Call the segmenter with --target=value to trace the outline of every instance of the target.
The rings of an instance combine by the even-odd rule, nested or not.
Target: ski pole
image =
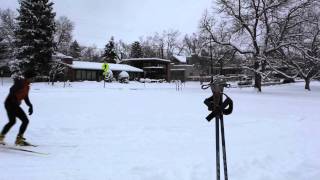
[[[224,126],[224,122],[223,115],[228,115],[232,113],[233,109],[233,102],[231,98],[227,95],[223,93],[224,86],[225,87],[230,87],[230,85],[226,83],[224,79],[216,79],[209,83],[211,84],[203,85],[200,87],[203,89],[207,89],[210,87],[213,94],[212,96],[206,99],[205,98],[204,104],[207,105],[209,111],[213,112],[206,117],[206,118],[209,122],[214,118],[215,118],[215,122],[216,146],[216,180],[220,180],[220,173],[221,175],[220,168],[220,125],[221,127],[221,139],[223,159],[224,173],[224,180],[228,180],[227,160],[226,151],[225,135]],[[225,95],[227,99],[223,100],[223,99],[223,95]]]
[[[228,176],[227,163],[226,150],[225,137],[224,126],[224,122],[223,115],[221,115],[220,120],[221,120],[220,125],[221,123],[221,130],[222,146],[223,154],[224,170],[225,180],[228,180]]]
[[[220,180],[220,149],[219,145],[220,147],[219,138],[220,140],[219,135],[219,118],[217,114],[216,119],[216,129],[215,127],[216,135],[216,176],[217,180]]]

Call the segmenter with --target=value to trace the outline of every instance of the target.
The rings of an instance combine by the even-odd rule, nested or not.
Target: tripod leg
[[[215,123],[216,127],[216,170],[217,180],[220,180],[220,149],[219,144],[220,146],[219,138],[220,140],[219,136],[220,132],[219,131],[219,115],[217,115],[216,118],[216,125]]]
[[[221,132],[222,144],[223,156],[224,166],[224,170],[225,180],[228,180],[227,164],[226,150],[225,139],[224,124],[223,116],[222,114],[220,118],[221,122]]]

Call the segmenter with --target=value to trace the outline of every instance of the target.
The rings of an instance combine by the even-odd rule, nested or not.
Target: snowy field
[[[206,106],[202,103],[204,99],[210,96],[210,90],[200,90],[199,83],[193,82],[187,83],[181,92],[175,91],[175,84],[142,84],[138,83],[122,84],[115,83],[108,84],[104,90],[103,83],[89,82],[83,82],[64,88],[61,84],[57,84],[53,87],[43,83],[34,83],[31,88],[30,97],[34,107],[34,114],[30,118],[31,122],[25,136],[31,142],[40,146],[32,149],[42,152],[49,153],[49,155],[38,155],[4,149],[0,149],[0,180],[161,180],[215,180],[215,142],[214,123],[209,123],[204,119],[208,114]],[[251,88],[235,89],[229,89],[225,92],[234,100],[234,113],[225,117],[225,125],[229,176],[229,180],[320,180],[320,115],[320,83],[312,81],[312,91],[308,92],[303,89],[303,83],[265,87],[262,94],[257,93]],[[11,83],[5,82],[0,88],[0,101],[3,102],[7,94]],[[17,124],[9,133],[6,140],[8,144],[13,144],[18,128]],[[6,114],[2,102],[0,106],[0,129],[7,121]]]

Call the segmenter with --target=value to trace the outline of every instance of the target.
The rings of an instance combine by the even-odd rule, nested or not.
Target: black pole
[[[216,115],[215,120],[216,118],[216,170],[217,180],[220,180],[220,136],[219,138],[220,130],[220,122],[221,112],[222,114],[220,107],[222,103],[222,94],[223,86],[222,88],[220,84],[214,84],[212,88],[212,91],[214,95],[213,104],[214,102],[214,110]]]
[[[228,180],[228,175],[227,164],[226,149],[225,138],[224,125],[224,121],[223,116],[222,114],[220,118],[221,122],[221,132],[222,144],[223,156],[224,168],[224,172],[225,180]]]
[[[206,117],[206,119],[210,122],[214,117],[215,119],[215,123],[216,145],[216,180],[220,180],[220,173],[221,175],[220,168],[220,125],[221,127],[221,134],[222,150],[223,156],[224,176],[224,180],[228,180],[227,160],[226,151],[225,135],[223,115],[228,115],[232,113],[233,107],[233,103],[231,99],[225,94],[223,92],[224,87],[230,87],[230,85],[226,83],[224,79],[219,79],[219,78],[207,85],[202,85],[202,89],[206,89],[210,87],[213,94],[212,96],[206,99],[205,98],[204,104],[208,106],[208,110],[212,111],[213,112]],[[223,95],[225,95],[227,99],[223,100],[223,99]]]
[[[219,136],[219,118],[220,117],[216,116],[216,129],[215,127],[216,135],[216,179],[219,180],[220,180],[220,150],[219,143],[220,145],[219,141],[220,137]]]

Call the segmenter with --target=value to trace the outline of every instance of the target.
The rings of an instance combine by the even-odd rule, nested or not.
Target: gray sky
[[[55,3],[54,10],[58,16],[66,16],[75,23],[74,38],[84,45],[91,45],[95,44],[98,48],[103,48],[112,35],[117,40],[121,39],[126,42],[130,43],[139,39],[140,36],[144,36],[151,35],[155,32],[162,32],[163,30],[174,29],[179,30],[182,34],[196,32],[198,27],[198,23],[205,9],[210,9],[212,0],[51,0]],[[5,8],[18,9],[18,0],[0,0],[0,8],[4,9]]]

